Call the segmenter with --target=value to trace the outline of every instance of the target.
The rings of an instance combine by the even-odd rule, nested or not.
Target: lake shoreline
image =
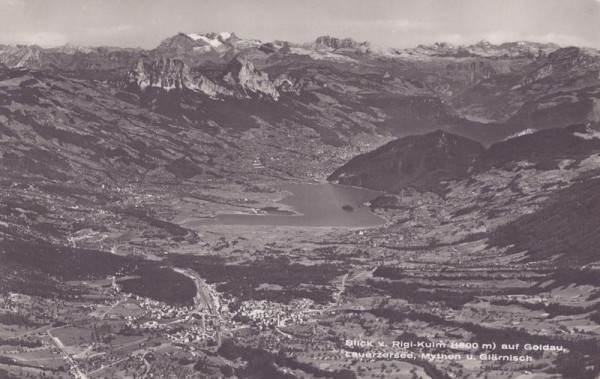
[[[262,225],[319,228],[360,228],[381,226],[385,224],[386,220],[371,212],[365,204],[371,201],[382,193],[373,190],[327,182],[322,183],[284,183],[272,186],[287,195],[275,200],[270,206],[265,206],[248,211],[220,212],[216,213],[214,217],[197,219],[187,218],[183,224],[189,227],[204,225]],[[350,206],[353,211],[347,211]],[[278,212],[269,212],[274,209]]]

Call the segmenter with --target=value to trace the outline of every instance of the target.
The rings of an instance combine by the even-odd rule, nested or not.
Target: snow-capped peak
[[[196,33],[189,33],[186,35],[194,40],[196,40],[200,39],[205,38],[205,37]]]
[[[221,32],[222,33],[219,33],[220,38],[221,36],[221,40],[227,40],[231,37],[231,33],[229,32]]]
[[[186,35],[191,38],[195,41],[201,40],[205,42],[211,46],[215,48],[220,47],[223,43],[216,38],[210,38],[205,35],[201,35],[196,33],[191,33]]]

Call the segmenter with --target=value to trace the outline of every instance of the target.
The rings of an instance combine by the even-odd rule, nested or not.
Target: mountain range
[[[600,54],[597,50],[527,42],[505,43],[497,46],[485,41],[461,47],[443,43],[401,50],[376,48],[367,42],[323,36],[310,43],[298,44],[279,41],[264,43],[258,40],[241,39],[232,32],[201,34],[179,33],[162,41],[154,50],[101,47],[96,48],[68,46],[46,49],[35,46],[0,46],[0,62],[7,66],[49,70],[65,75],[110,82],[116,87],[127,88],[138,94],[149,87],[153,95],[143,95],[146,105],[166,102],[176,107],[184,103],[193,108],[211,108],[195,105],[203,95],[211,99],[252,98],[293,103],[291,107],[303,114],[317,112],[313,120],[327,128],[334,139],[348,142],[343,128],[353,134],[366,124],[379,133],[396,137],[427,132],[440,128],[466,136],[487,144],[528,128],[542,129],[589,122],[597,124],[600,120],[600,111],[597,99],[600,67]],[[280,104],[269,104],[269,114],[284,114]],[[352,108],[348,118],[340,117],[348,107]],[[178,93],[164,94],[172,89]]]

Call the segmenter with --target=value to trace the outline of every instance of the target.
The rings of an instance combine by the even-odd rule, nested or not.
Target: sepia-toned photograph
[[[600,379],[600,0],[0,0],[0,379],[221,379]]]

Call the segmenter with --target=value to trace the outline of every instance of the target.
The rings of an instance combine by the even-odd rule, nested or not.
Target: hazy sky
[[[321,34],[365,40],[384,47],[408,47],[442,41],[460,44],[471,43],[484,39],[494,43],[521,40],[555,42],[563,46],[576,45],[600,48],[600,0],[301,0],[0,0],[0,43],[17,43],[53,46],[69,43],[81,45],[108,45],[153,48],[163,39],[180,31],[201,33],[231,31],[243,38],[257,38],[267,42],[277,39],[299,42],[311,41]]]

